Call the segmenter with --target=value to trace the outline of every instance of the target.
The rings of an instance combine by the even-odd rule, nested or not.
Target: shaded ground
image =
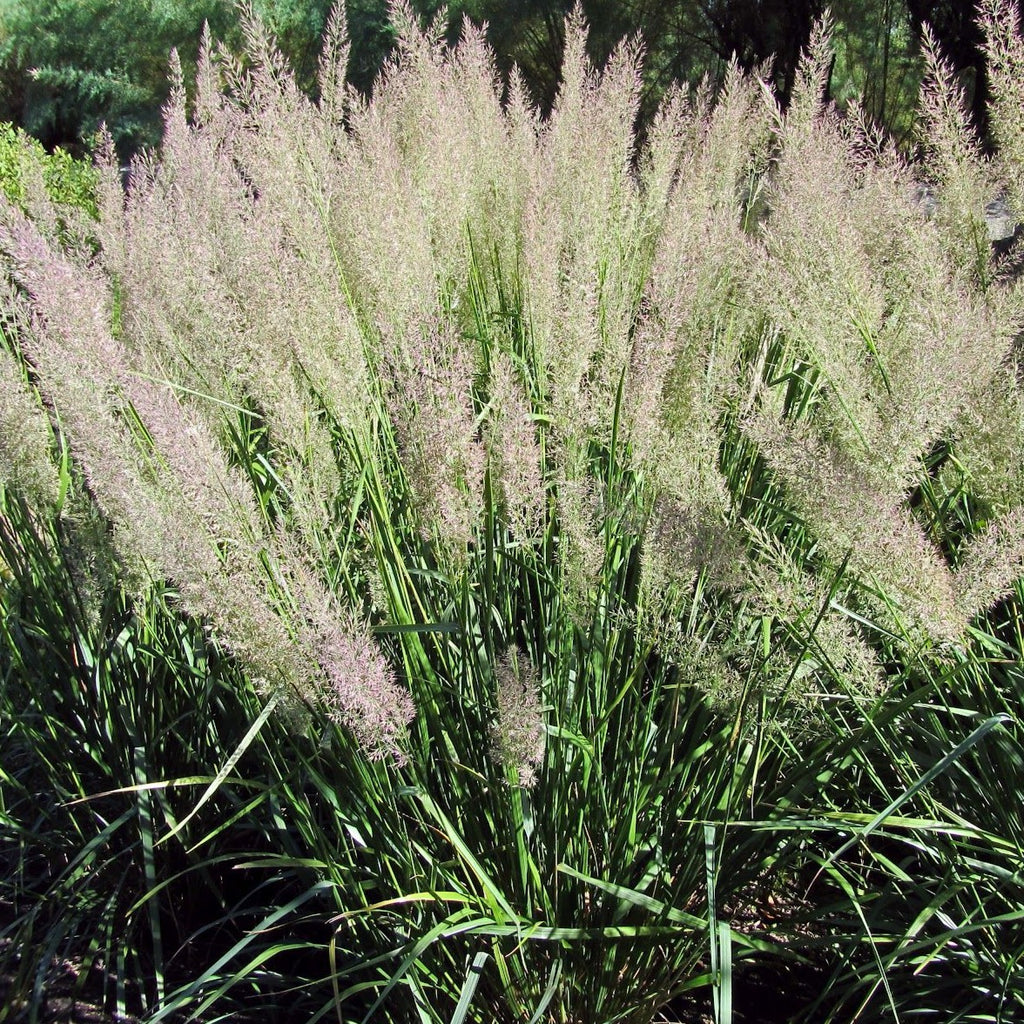
[[[811,965],[742,961],[735,964],[732,989],[733,1019],[736,1024],[777,1024],[790,1021],[820,993],[821,972]],[[139,1019],[132,1016],[116,1016],[103,1009],[102,980],[96,975],[83,977],[74,961],[60,960],[53,965],[43,989],[43,1000],[37,1020],[42,1024],[131,1024]],[[665,1010],[659,1020],[664,1024],[712,1024],[710,992],[704,990],[681,999]],[[0,974],[0,1024],[18,1024],[29,1019],[28,1005],[19,993],[31,985],[9,972]],[[297,1019],[287,1021],[276,1012],[254,1014],[249,1020],[258,1024],[305,1024]],[[0,934],[9,923],[10,907],[0,900]],[[7,959],[12,951],[10,939],[0,939],[0,963]],[[244,1018],[237,1017],[238,1024],[243,1024]]]
[[[115,1021],[124,1022],[135,1021],[133,1017],[116,1017],[104,1011],[102,1007],[92,1001],[88,983],[84,985],[73,963],[63,962],[54,966],[44,986],[42,1005],[36,1019],[43,1024],[110,1024]],[[29,1019],[28,1005],[12,987],[16,980],[12,976],[0,974],[0,1021],[18,1022]]]

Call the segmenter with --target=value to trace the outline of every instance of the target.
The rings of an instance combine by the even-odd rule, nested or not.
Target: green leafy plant
[[[59,149],[48,155],[39,143],[11,124],[0,124],[0,188],[10,201],[23,206],[29,191],[26,187],[26,176],[40,176],[47,195],[58,205],[80,208],[94,217],[97,212],[95,195],[98,178],[91,164],[73,159],[68,153]]]

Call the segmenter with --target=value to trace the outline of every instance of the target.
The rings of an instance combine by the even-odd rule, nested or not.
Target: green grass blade
[[[461,992],[459,1000],[451,1019],[450,1024],[464,1024],[468,1012],[479,982],[481,973],[489,958],[489,954],[481,951],[476,954],[471,965]]]
[[[157,845],[161,845],[174,837],[196,816],[201,808],[213,797],[264,726],[281,699],[281,691],[275,691],[268,700],[262,710],[245,735],[221,767],[199,799],[186,816],[158,840]]]

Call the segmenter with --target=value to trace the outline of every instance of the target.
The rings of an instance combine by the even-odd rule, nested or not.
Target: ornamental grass
[[[500,82],[482,31],[468,24],[453,48],[396,2],[397,51],[367,100],[344,87],[348,51],[341,8],[329,23],[315,102],[301,93],[263,26],[243,5],[247,53],[239,59],[204,38],[196,84],[185,85],[175,56],[162,147],[134,161],[125,187],[108,137],[98,148],[95,196],[74,206],[53,193],[37,154],[0,212],[3,344],[0,348],[0,963],[8,988],[0,1020],[41,1012],[54,963],[73,961],[82,991],[144,1019],[588,1023],[734,1019],[1012,1021],[1024,1016],[1024,755],[1020,732],[1024,522],[1024,402],[1017,359],[1024,306],[1016,244],[997,257],[989,242],[986,202],[1024,203],[1023,41],[1009,0],[985,0],[996,154],[982,154],[951,71],[928,39],[918,154],[906,157],[861,117],[826,103],[829,23],[817,27],[785,111],[763,77],[729,67],[721,86],[671,92],[639,140],[640,50],[625,42],[601,71],[589,65],[581,13],[566,21],[562,84],[550,117],[540,118],[518,76]]]

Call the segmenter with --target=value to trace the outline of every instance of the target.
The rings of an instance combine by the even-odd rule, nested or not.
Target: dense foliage
[[[782,110],[774,84],[731,64],[719,93],[669,91],[640,141],[635,127],[646,84],[636,48],[625,44],[596,73],[579,12],[565,23],[561,84],[545,119],[517,77],[503,84],[482,32],[467,27],[457,48],[396,7],[397,52],[368,101],[346,86],[349,52],[341,17],[329,18],[313,103],[255,18],[244,21],[245,61],[202,42],[193,99],[175,62],[160,151],[134,161],[125,191],[113,138],[103,139],[94,186],[70,195],[39,150],[12,135],[0,229],[4,281],[0,381],[0,950],[6,1015],[41,1007],[54,963],[70,959],[111,1008],[159,1019],[273,1013],[299,1020],[650,1022],[702,997],[717,1021],[757,1018],[756,978],[789,998],[774,1019],[1016,1021],[1024,1012],[1024,830],[1020,819],[1024,396],[1017,366],[1024,305],[1014,240],[990,246],[992,211],[1024,208],[1024,43],[1011,5],[994,0],[983,11],[996,156],[984,158],[953,73],[926,38],[922,163],[911,164],[866,122],[823,102],[832,63],[827,24],[814,31]]]
[[[97,214],[96,201],[97,173],[91,165],[74,159],[67,152],[60,150],[47,154],[39,142],[14,125],[0,123],[0,189],[12,202],[23,206],[29,192],[25,183],[40,175],[48,197],[56,204],[82,210],[93,215]]]
[[[106,122],[123,158],[159,139],[160,109],[168,94],[167,53],[177,47],[190,82],[203,22],[234,53],[244,47],[234,0],[0,0],[0,118],[20,124],[50,147],[86,150],[99,123]],[[636,36],[646,49],[640,110],[642,122],[650,118],[673,81],[695,84],[706,74],[719,85],[733,55],[748,72],[771,60],[773,85],[784,106],[792,87],[798,58],[825,6],[818,0],[674,0],[654,5],[643,0],[584,0],[582,7],[589,24],[588,54],[602,68],[621,38]],[[930,27],[967,85],[974,119],[987,139],[988,81],[972,4],[969,0],[839,0],[829,5],[836,19],[835,56],[828,89],[841,106],[862,97],[870,116],[908,143],[922,66],[917,54],[926,26]],[[548,112],[559,87],[564,19],[572,7],[570,0],[531,0],[515,4],[499,0],[455,0],[442,17],[446,38],[456,40],[465,17],[488,25],[487,36],[503,74],[519,66],[533,101]],[[317,63],[330,0],[248,0],[274,35],[301,88],[315,95]],[[386,0],[349,0],[346,7],[352,50],[346,73],[351,84],[367,93],[395,42]],[[433,21],[442,5],[435,0],[416,0],[411,5],[423,24]]]
[[[51,148],[58,145],[80,153],[89,148],[100,125],[106,124],[124,160],[141,147],[156,145],[161,133],[161,108],[168,96],[168,54],[176,48],[191,81],[204,23],[234,53],[244,48],[237,4],[231,0],[0,0],[0,118],[16,122]],[[301,87],[314,90],[320,45],[330,8],[330,0],[253,0],[252,8],[274,34]],[[367,90],[393,44],[385,0],[355,0],[348,4],[349,28],[357,53],[348,70],[351,82]],[[433,9],[428,2],[421,12],[428,15]]]

